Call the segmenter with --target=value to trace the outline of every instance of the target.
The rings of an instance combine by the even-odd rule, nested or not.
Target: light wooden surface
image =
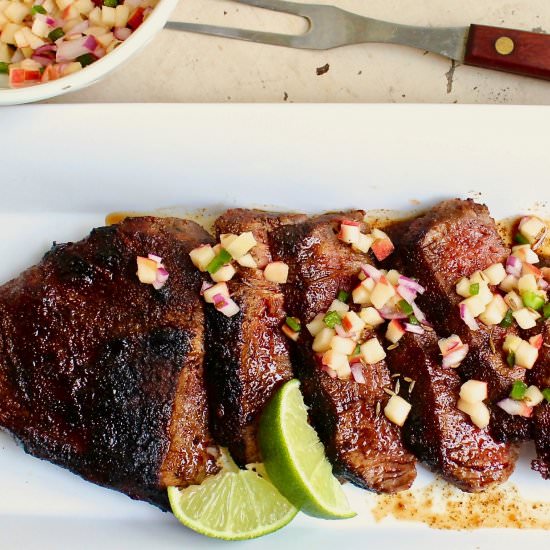
[[[453,68],[449,61],[431,54],[402,47],[376,44],[359,45],[319,52],[296,50],[163,30],[148,46],[128,63],[100,82],[87,89],[58,98],[52,102],[382,102],[487,103],[550,104],[550,83],[463,66]],[[332,0],[328,2],[358,13],[397,22],[422,25],[464,25],[475,22],[542,32],[550,30],[550,1],[542,0]],[[288,15],[252,8],[227,0],[181,0],[171,19],[295,33],[306,29],[305,21]],[[329,71],[319,76],[316,69],[328,64]]]

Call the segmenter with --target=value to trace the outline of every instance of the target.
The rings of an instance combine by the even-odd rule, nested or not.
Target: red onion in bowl
[[[68,61],[72,61],[78,57],[85,54],[94,52],[98,46],[96,38],[92,35],[73,40],[61,40],[57,42],[57,47],[56,58],[57,62]]]
[[[518,278],[521,277],[522,267],[522,262],[518,257],[514,256],[509,256],[506,262],[506,272],[511,275]]]
[[[131,34],[132,33],[131,29],[130,29],[126,27],[118,27],[114,29],[113,33],[116,39],[123,41],[127,39]]]

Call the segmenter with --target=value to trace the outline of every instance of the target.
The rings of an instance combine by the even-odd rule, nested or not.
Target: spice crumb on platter
[[[451,530],[469,530],[485,528],[550,529],[550,502],[531,501],[523,497],[516,486],[509,482],[481,493],[464,493],[441,479],[437,479],[423,488],[416,488],[391,495],[369,495],[369,503],[372,502],[372,513],[377,524],[389,516],[401,521],[410,521],[423,523],[434,529]]]

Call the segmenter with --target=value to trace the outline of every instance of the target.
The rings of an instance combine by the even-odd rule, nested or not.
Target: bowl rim
[[[152,40],[155,35],[163,28],[179,0],[160,0],[144,23],[123,42],[111,52],[82,70],[57,80],[17,89],[5,88],[0,88],[0,105],[14,105],[39,101],[62,95],[69,92],[75,91],[93,84],[98,81],[131,57]]]

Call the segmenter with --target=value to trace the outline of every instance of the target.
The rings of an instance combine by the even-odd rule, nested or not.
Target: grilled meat
[[[442,202],[424,215],[388,230],[398,245],[399,261],[407,273],[416,278],[428,290],[416,300],[442,337],[455,333],[468,345],[470,350],[459,370],[463,379],[474,379],[488,382],[489,398],[493,403],[507,396],[514,380],[523,380],[526,369],[508,367],[502,347],[506,335],[516,329],[504,329],[498,326],[487,328],[481,323],[478,331],[471,331],[460,317],[458,303],[464,299],[456,293],[455,284],[463,276],[469,277],[477,270],[483,270],[492,264],[506,260],[510,252],[503,242],[486,206],[475,203],[471,200],[454,199]],[[521,441],[530,437],[530,423],[527,419],[509,416],[497,407],[493,407],[491,425],[493,435],[500,441]]]
[[[533,436],[537,453],[537,457],[532,463],[533,469],[539,472],[544,479],[550,479],[550,403],[544,402],[534,408],[533,427]],[[540,348],[538,360],[533,369],[528,375],[528,383],[536,386],[541,389],[550,388],[550,348],[545,345]],[[545,343],[550,343],[550,321],[546,321],[541,332]],[[533,330],[533,334],[541,333],[540,326]]]
[[[54,245],[41,262],[0,288],[0,424],[16,436],[30,454],[67,468],[92,482],[122,491],[133,498],[146,500],[168,510],[165,486],[197,483],[218,468],[210,450],[214,444],[208,431],[206,398],[203,380],[203,308],[199,294],[201,276],[191,263],[188,254],[192,248],[211,241],[211,237],[196,223],[177,219],[144,217],[125,220],[119,225],[96,229],[85,239],[77,243]],[[160,255],[171,275],[161,291],[140,283],[136,275],[136,256]]]
[[[474,426],[467,415],[456,408],[462,381],[454,369],[441,367],[437,336],[431,331],[421,335],[406,333],[401,339],[397,348],[388,351],[387,361],[391,371],[399,376],[402,397],[412,404],[412,408],[403,429],[403,436],[406,446],[428,467],[465,491],[472,492],[482,491],[507,479],[512,473],[517,454],[516,449],[504,443],[498,443],[485,431]]]
[[[206,362],[205,369],[210,408],[210,418],[213,435],[220,444],[228,447],[233,458],[239,465],[261,461],[256,439],[259,416],[267,402],[280,385],[293,378],[287,339],[280,330],[285,321],[284,298],[278,284],[267,281],[263,276],[262,269],[272,260],[267,235],[276,227],[305,219],[303,215],[278,215],[256,210],[233,209],[227,212],[216,221],[216,234],[238,234],[251,231],[258,243],[251,252],[259,268],[239,268],[237,275],[228,283],[231,295],[241,308],[240,313],[230,318],[225,317],[212,307],[206,308]]]
[[[323,442],[336,474],[362,487],[379,492],[394,492],[408,488],[415,478],[415,458],[403,447],[399,428],[390,422],[382,413],[377,414],[377,405],[383,408],[389,396],[383,391],[391,385],[389,371],[383,362],[364,368],[365,385],[349,380],[334,379],[320,369],[312,349],[312,338],[304,328],[297,344],[292,350],[295,370],[300,380],[305,400],[310,409],[311,418]],[[351,247],[338,240],[337,235],[342,220],[347,219],[362,222],[363,212],[356,211],[312,217],[303,223],[281,226],[270,233],[271,247],[275,258],[285,262],[290,266],[288,283],[284,285],[285,301],[288,314],[299,318],[303,325],[311,321],[318,313],[326,311],[340,290],[350,291],[356,284],[360,265],[367,260],[367,256],[352,251]]]

